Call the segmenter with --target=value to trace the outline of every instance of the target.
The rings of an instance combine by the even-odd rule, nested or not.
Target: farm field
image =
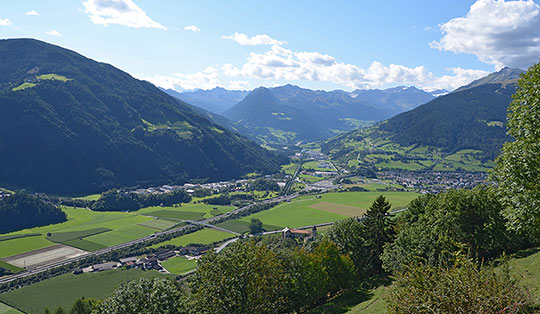
[[[16,273],[22,271],[23,269],[7,263],[0,260],[0,267],[1,267],[13,273]]]
[[[185,219],[190,220],[201,220],[205,218],[210,218],[214,216],[211,212],[216,208],[220,213],[226,213],[234,210],[234,206],[227,206],[211,205],[199,203],[195,204],[191,203],[189,204],[184,204],[180,207],[176,207],[170,206],[165,207],[155,206],[143,208],[137,211],[136,213],[143,215],[158,217],[163,218],[183,220]]]
[[[3,259],[3,261],[10,264],[20,268],[37,266],[49,262],[53,262],[62,260],[66,258],[70,258],[82,255],[86,253],[85,251],[68,246],[59,244],[57,245],[28,252],[13,256]]]
[[[173,274],[180,275],[190,271],[196,268],[197,264],[196,260],[192,259],[193,260],[188,260],[188,259],[182,256],[177,256],[162,262],[161,263],[162,266],[171,273]]]
[[[66,207],[62,208],[68,217],[68,221],[62,223],[22,230],[7,234],[1,236],[24,235],[22,234],[36,233],[41,234],[38,236],[26,237],[0,241],[0,258],[3,258],[55,245],[55,243],[47,239],[47,234],[51,233],[52,236],[58,233],[65,235],[80,233],[82,235],[89,230],[101,228],[112,230],[100,234],[92,235],[85,237],[81,240],[76,239],[71,241],[79,242],[84,240],[83,247],[90,248],[99,248],[113,245],[149,235],[157,230],[137,225],[139,224],[153,219],[154,218],[141,216],[136,213],[114,212],[97,212],[82,208]]]
[[[217,224],[216,225],[216,226],[229,230],[239,233],[249,232],[250,231],[249,227],[250,223],[249,221],[239,220],[230,220]],[[270,231],[282,229],[284,227],[265,224],[263,224],[263,229],[266,231]]]
[[[87,273],[78,275],[66,274],[56,277],[0,295],[0,301],[28,313],[43,313],[45,307],[53,310],[60,306],[68,310],[76,300],[83,297],[88,298],[104,299],[110,296],[115,288],[124,282],[134,280],[141,278],[153,278],[157,277],[166,278],[174,278],[174,275],[164,275],[154,271],[144,271],[137,269],[131,269],[127,270],[113,270],[95,273]]]
[[[0,302],[0,314],[14,314],[23,313],[17,310],[12,308],[5,304]]]
[[[242,218],[243,221],[249,222],[251,218],[256,218],[261,220],[265,224],[283,227],[297,227],[339,220],[344,219],[348,217],[361,216],[371,204],[377,196],[384,195],[390,201],[393,209],[398,209],[406,207],[409,202],[417,197],[418,193],[408,192],[343,192],[341,193],[333,193],[321,194],[319,199],[312,195],[299,197],[290,203],[283,203],[271,209]]]
[[[227,238],[236,237],[233,234],[220,231],[213,229],[208,229],[207,228],[188,234],[163,242],[151,246],[151,248],[158,248],[162,246],[168,245],[183,246],[187,246],[191,244],[209,244],[227,239]]]

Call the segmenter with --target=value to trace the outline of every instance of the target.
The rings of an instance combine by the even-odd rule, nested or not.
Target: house
[[[297,229],[293,228],[293,229],[288,228],[288,227],[282,230],[282,234],[283,238],[303,239],[305,242],[310,240],[314,240],[316,238],[317,234],[317,229],[315,225],[311,230],[309,229]]]

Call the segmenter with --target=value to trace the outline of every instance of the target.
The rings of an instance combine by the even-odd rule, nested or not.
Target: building
[[[111,270],[117,267],[117,263],[115,262],[108,262],[106,263],[92,265],[92,269],[97,272],[102,271]]]
[[[306,242],[307,241],[313,240],[316,238],[317,234],[317,229],[315,225],[311,230],[309,229],[297,229],[293,228],[293,229],[288,228],[288,227],[282,230],[282,235],[284,239],[287,238],[302,239]]]

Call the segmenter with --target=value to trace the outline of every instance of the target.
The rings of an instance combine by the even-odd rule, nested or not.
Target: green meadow
[[[3,303],[0,303],[0,314],[16,314],[23,313]]]
[[[158,248],[162,246],[168,245],[183,246],[187,246],[191,244],[209,244],[225,240],[225,239],[235,237],[233,234],[212,229],[205,229],[207,228],[201,230],[175,238],[170,240],[153,245],[151,248]]]
[[[59,305],[65,309],[69,309],[76,300],[83,297],[88,298],[104,299],[112,295],[113,290],[122,283],[141,278],[174,278],[174,275],[164,275],[154,271],[144,271],[137,269],[130,269],[128,270],[113,270],[95,273],[87,273],[78,275],[66,274],[46,280],[6,293],[0,295],[0,301],[28,313],[37,313],[42,314],[46,307],[54,311]]]
[[[334,221],[344,219],[348,217],[362,216],[377,196],[384,195],[392,205],[393,209],[405,208],[410,201],[418,197],[418,193],[406,192],[337,192],[335,193],[328,193],[317,196],[312,195],[300,197],[289,203],[283,203],[271,209],[248,216],[241,219],[243,221],[248,222],[253,218],[259,219],[265,224],[283,227],[297,227]]]
[[[196,260],[189,260],[186,258],[182,256],[178,256],[167,260],[163,262],[161,262],[161,265],[168,271],[173,274],[180,275],[190,271],[196,268],[197,264]]]

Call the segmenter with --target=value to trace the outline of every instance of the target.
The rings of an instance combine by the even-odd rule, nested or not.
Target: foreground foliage
[[[540,63],[530,67],[518,82],[519,88],[513,97],[513,101],[510,106],[508,116],[508,132],[515,140],[504,144],[502,153],[497,160],[497,165],[493,177],[498,182],[501,199],[505,206],[503,213],[508,222],[508,227],[521,233],[537,235],[540,233],[540,86]]]
[[[520,287],[510,275],[507,266],[500,272],[483,265],[478,265],[466,258],[458,257],[453,265],[447,268],[422,264],[410,265],[406,271],[397,273],[396,280],[392,286],[386,299],[388,312],[397,314],[402,313],[526,313],[530,305],[529,296],[522,287]]]

